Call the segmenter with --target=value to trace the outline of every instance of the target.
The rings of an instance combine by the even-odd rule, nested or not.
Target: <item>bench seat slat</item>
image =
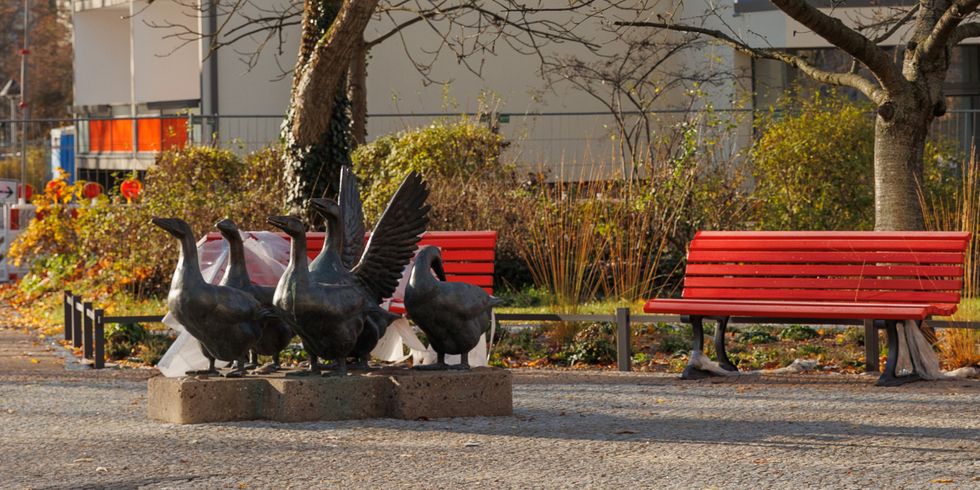
[[[709,303],[699,302],[689,302],[682,299],[654,299],[647,302],[644,307],[645,313],[667,313],[685,315],[716,316],[753,316],[779,318],[849,319],[872,319],[891,320],[924,319],[929,313],[929,308],[924,305],[896,306],[884,306],[872,303],[862,303],[829,305],[818,303],[749,304],[718,301]]]
[[[822,300],[837,301],[869,302],[952,303],[958,303],[960,297],[959,293],[908,291],[827,290],[781,289],[750,289],[695,288],[686,287],[683,292],[683,298],[718,299],[750,299],[818,301]]]
[[[754,239],[708,240],[698,240],[692,243],[691,250],[739,251],[838,251],[845,252],[856,251],[955,252],[962,250],[962,240],[944,240],[860,239],[851,240],[829,239],[776,239]]]
[[[963,262],[963,253],[931,252],[816,252],[794,251],[790,252],[780,251],[746,252],[734,251],[704,251],[692,249],[687,256],[690,263],[705,262],[738,262],[781,263],[785,264],[798,263],[836,263],[865,264],[872,265],[883,262],[892,263],[927,264],[957,264]]]
[[[782,288],[805,289],[837,289],[860,290],[886,290],[943,291],[960,290],[962,286],[962,281],[954,280],[900,279],[842,278],[779,278],[757,277],[718,277],[686,276],[684,282],[685,287],[763,288],[768,289]]]
[[[921,266],[899,265],[800,265],[760,264],[689,264],[686,271],[686,275],[722,275],[745,276],[847,276],[870,277],[882,276],[895,277],[962,277],[963,273],[962,265],[945,265],[939,266],[931,265]]]
[[[867,304],[878,306],[887,306],[903,308],[908,307],[927,307],[930,315],[949,316],[956,312],[958,304],[942,303],[896,303],[882,302],[860,303],[848,301],[813,301],[749,299],[745,300],[735,299],[726,299],[722,300],[716,299],[678,298],[661,298],[656,301],[681,301],[685,303],[747,305],[767,304],[772,305],[814,305],[852,307],[856,305]]]

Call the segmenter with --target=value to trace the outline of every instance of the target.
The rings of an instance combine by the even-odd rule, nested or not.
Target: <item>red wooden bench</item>
[[[866,320],[886,329],[888,337],[888,354],[885,369],[878,381],[878,385],[894,385],[913,380],[915,376],[897,377],[894,371],[900,349],[896,324],[903,320],[922,321],[933,315],[950,315],[956,311],[962,286],[964,254],[971,236],[965,232],[701,232],[694,237],[688,253],[682,298],[653,298],[644,305],[645,312],[680,314],[694,329],[694,350],[703,350],[703,319],[718,321],[714,342],[719,364],[730,372],[737,370],[727,357],[724,333],[731,316],[757,318],[764,323],[826,323],[830,320]],[[685,380],[711,374],[689,365],[682,376]]]
[[[447,280],[455,282],[466,282],[483,288],[489,293],[493,293],[493,283],[495,252],[497,237],[497,231],[429,231],[422,235],[419,246],[432,245],[441,248]],[[324,232],[309,232],[307,236],[308,255],[311,261],[321,251],[324,241]],[[402,296],[403,288],[398,289],[389,304],[390,311],[401,314],[405,313]],[[260,285],[275,286],[279,278],[250,273],[253,282]],[[220,233],[214,232],[207,234],[207,241],[222,240]],[[288,236],[283,233],[277,234],[288,240]],[[408,277],[403,277],[402,282],[406,281]],[[202,262],[208,259],[202,256]]]

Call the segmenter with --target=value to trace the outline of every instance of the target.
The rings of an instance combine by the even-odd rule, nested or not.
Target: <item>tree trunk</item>
[[[286,186],[286,205],[291,214],[306,216],[306,204],[311,197],[335,195],[340,168],[350,164],[351,135],[346,80],[354,46],[363,43],[363,32],[371,18],[379,0],[306,0],[303,23],[303,36],[293,82],[290,104],[282,134],[285,145],[283,161]]]
[[[345,0],[335,19],[319,40],[304,69],[293,75],[299,78],[291,98],[291,111],[294,116],[291,131],[293,140],[298,144],[305,145],[315,144],[329,128],[334,98],[323,96],[335,92],[346,77],[355,46],[363,43],[363,33],[374,12],[379,0]]]
[[[923,163],[925,143],[932,114],[925,103],[909,103],[900,105],[896,103],[876,117],[874,153],[875,195],[875,229],[879,231],[901,231],[924,230],[924,221],[919,196],[923,182]]]
[[[355,147],[366,143],[367,135],[367,115],[368,111],[367,92],[367,51],[363,39],[355,47],[352,56],[349,78],[349,97],[351,104],[351,134],[353,143]]]

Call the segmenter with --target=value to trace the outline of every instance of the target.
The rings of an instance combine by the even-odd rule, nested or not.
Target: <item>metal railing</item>
[[[0,120],[0,178],[20,179],[21,140],[28,139],[27,181],[38,188],[49,180],[57,163],[74,175],[81,169],[123,172],[147,168],[161,149],[199,144],[216,146],[243,155],[266,147],[279,141],[283,115],[165,115],[114,118],[90,117],[54,119]],[[619,149],[616,125],[611,115],[603,112],[543,112],[539,113],[499,113],[483,117],[482,123],[490,125],[508,141],[508,158],[520,164],[529,171],[560,167],[569,180],[614,161]],[[966,155],[980,131],[980,110],[953,110],[934,121],[931,128],[932,134],[952,143]],[[480,121],[480,115],[453,113],[422,113],[418,114],[371,114],[368,121],[369,134],[375,136],[427,126],[436,121],[458,121],[462,116]],[[731,151],[751,143],[753,137],[749,111],[716,111],[716,116],[740,122],[731,129],[717,129],[731,131]],[[688,118],[688,111],[658,111],[651,114],[658,127],[664,129],[674,127]],[[97,180],[90,172],[78,176],[87,180]],[[63,137],[54,136],[64,128]]]
[[[66,290],[64,294],[64,340],[71,343],[73,348],[81,348],[83,359],[92,361],[93,369],[103,369],[105,365],[105,325],[117,323],[154,323],[163,321],[163,315],[125,316],[106,316],[104,309],[94,308],[93,303],[85,300],[80,296]]]

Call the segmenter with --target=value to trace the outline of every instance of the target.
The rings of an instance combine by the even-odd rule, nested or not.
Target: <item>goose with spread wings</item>
[[[377,224],[366,247],[364,240],[365,231],[362,208],[355,175],[345,166],[341,173],[339,204],[327,199],[311,199],[311,206],[326,219],[327,234],[322,250],[310,265],[310,276],[319,283],[358,285],[366,299],[362,315],[365,325],[350,356],[356,358],[356,367],[367,368],[370,354],[391,323],[400,317],[381,308],[380,302],[393,294],[403,269],[411,259],[421,234],[425,231],[429,207],[425,202],[429,192],[420,175],[415,172],[406,177]]]

